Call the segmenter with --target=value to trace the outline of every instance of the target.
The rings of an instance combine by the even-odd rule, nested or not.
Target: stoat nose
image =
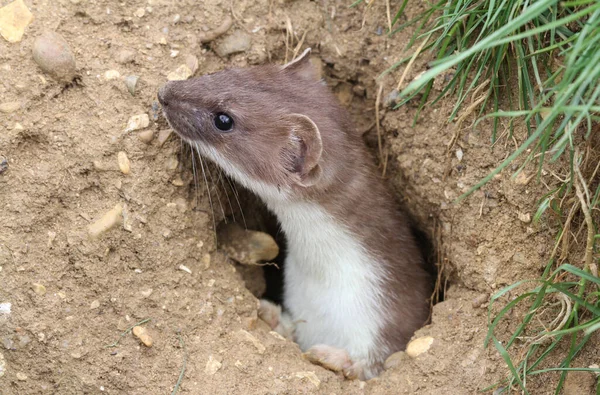
[[[167,107],[169,103],[168,86],[168,84],[166,84],[158,90],[158,100],[159,102],[163,107]]]

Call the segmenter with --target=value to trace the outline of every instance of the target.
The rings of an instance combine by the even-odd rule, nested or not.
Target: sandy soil
[[[426,229],[436,233],[448,280],[445,300],[434,307],[432,323],[415,334],[434,338],[431,349],[415,359],[399,354],[398,364],[370,382],[347,381],[302,359],[297,346],[275,335],[256,317],[257,299],[244,284],[256,293],[261,289],[259,271],[240,268],[216,250],[209,196],[215,197],[219,189],[194,180],[189,154],[173,134],[162,145],[158,134],[168,128],[156,107],[156,90],[191,54],[199,59],[198,75],[227,67],[290,60],[296,43],[312,47],[322,63],[326,80],[352,114],[377,157],[375,120],[376,77],[402,56],[409,32],[386,38],[385,2],[376,2],[366,13],[364,6],[349,10],[347,1],[165,1],[26,1],[35,17],[21,42],[12,44],[0,39],[0,103],[18,101],[22,108],[0,116],[0,155],[8,160],[8,169],[0,174],[0,303],[11,303],[12,313],[0,315],[0,394],[61,393],[166,394],[172,391],[185,364],[179,392],[193,394],[320,394],[475,393],[504,377],[508,371],[497,351],[483,348],[489,294],[517,280],[539,275],[555,236],[545,223],[534,225],[523,219],[532,212],[543,189],[538,184],[514,182],[504,173],[459,206],[451,202],[506,157],[514,141],[503,139],[490,150],[490,127],[484,123],[473,129],[466,122],[450,152],[446,149],[456,130],[446,122],[453,99],[426,110],[414,126],[415,105],[410,104],[398,110],[382,109],[381,119],[387,179]],[[67,40],[75,55],[82,83],[64,90],[36,66],[30,54],[33,40],[45,29],[57,30]],[[87,227],[118,204],[127,206],[127,229],[119,225],[96,240],[88,238]],[[139,131],[124,132],[129,117],[148,113],[154,138],[149,144],[139,139]],[[215,50],[234,33],[251,39],[250,47],[239,53],[220,58]],[[210,44],[200,44],[199,35],[220,25],[233,8],[234,25],[225,36]],[[143,320],[154,343],[149,349],[124,330]],[[121,79],[106,79],[109,69],[140,78],[135,96],[129,93]],[[402,69],[382,79],[384,99],[398,83]],[[550,393],[557,377],[550,374],[538,379],[538,393]],[[123,175],[117,165],[117,152],[124,151],[131,162],[131,174]],[[592,346],[576,362],[584,367],[600,360]],[[591,375],[583,374],[576,383],[591,392]],[[426,68],[420,60],[407,75],[409,80]],[[500,339],[511,329],[510,322],[500,328]],[[409,5],[408,17],[420,10]]]

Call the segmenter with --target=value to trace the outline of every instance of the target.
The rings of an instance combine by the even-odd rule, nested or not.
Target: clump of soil
[[[169,132],[156,103],[156,91],[168,79],[208,73],[228,67],[291,60],[297,44],[311,46],[320,60],[326,80],[352,114],[368,143],[376,147],[375,100],[378,91],[375,78],[402,54],[408,35],[385,36],[385,3],[351,9],[342,1],[234,1],[231,6],[218,0],[173,2],[164,0],[87,2],[62,0],[54,2],[26,2],[35,18],[18,44],[0,40],[0,103],[20,103],[0,116],[0,304],[0,386],[2,394],[39,393],[170,393],[186,363],[179,389],[181,393],[441,393],[473,393],[503,378],[508,371],[495,351],[482,349],[486,328],[487,296],[506,284],[538,275],[553,236],[550,230],[524,222],[519,215],[532,212],[538,185],[513,183],[505,173],[461,205],[453,205],[452,200],[487,173],[511,149],[500,144],[490,151],[490,132],[482,125],[462,131],[451,153],[446,148],[455,131],[446,121],[452,98],[423,113],[416,125],[411,124],[416,109],[411,105],[381,113],[381,134],[386,162],[386,177],[425,227],[438,229],[450,281],[445,300],[434,307],[432,323],[415,334],[434,338],[429,350],[415,358],[400,354],[396,364],[379,377],[366,383],[348,381],[302,359],[298,347],[273,333],[257,317],[257,299],[246,286],[239,267],[215,249],[212,209],[220,220],[220,208],[210,205],[219,187],[216,180],[195,178],[179,140]],[[33,42],[45,29],[59,32],[68,43],[76,60],[80,82],[65,86],[47,77],[31,56]],[[122,217],[96,238],[89,238],[89,226],[120,204]],[[144,328],[152,343],[144,342],[127,331],[137,324]],[[393,72],[382,81],[386,96],[396,85]],[[426,66],[418,61],[413,68],[415,75]],[[127,127],[132,116],[140,116],[133,127]],[[419,5],[406,11],[415,16]]]

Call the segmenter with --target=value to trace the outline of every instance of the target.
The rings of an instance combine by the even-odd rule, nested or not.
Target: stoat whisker
[[[192,157],[192,166],[194,182],[195,191],[194,196],[195,202],[195,206],[197,207],[199,203],[199,191],[197,174],[196,165],[196,161],[194,151],[194,147],[190,144],[189,144]]]
[[[229,177],[225,176],[225,178],[229,184],[231,188],[238,206],[243,223],[245,229],[247,229],[247,226],[245,218],[241,204],[240,205],[239,195],[235,185],[231,180]]]
[[[233,222],[237,222],[235,216],[235,215],[227,189],[223,181],[223,172],[219,169],[221,168],[217,168],[218,180],[217,182],[221,184],[221,188],[224,192],[233,218]]]
[[[225,213],[221,200],[218,188],[218,185],[215,183],[211,172],[207,164],[207,171],[210,182],[209,186],[214,190],[217,196],[217,200],[222,214],[223,220],[224,218],[225,223],[227,223],[227,219]],[[210,195],[210,190],[209,193]]]
[[[212,199],[208,183],[207,181],[206,172],[201,154],[198,146],[195,142],[194,146],[198,154],[202,171],[203,176],[207,190],[208,197],[213,221],[213,228],[215,236],[215,238],[217,237],[216,226],[216,222],[213,203],[212,204]]]

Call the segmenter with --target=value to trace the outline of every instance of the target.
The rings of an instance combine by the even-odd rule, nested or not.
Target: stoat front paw
[[[321,344],[311,346],[302,356],[312,363],[333,371],[338,372],[351,367],[352,365],[352,361],[346,350]]]
[[[365,380],[365,374],[364,363],[361,361],[356,362],[352,360],[346,350],[326,345],[321,344],[310,347],[302,356],[312,363],[318,365],[335,372],[342,372],[347,379],[354,379]]]
[[[270,326],[272,330],[273,330],[289,340],[293,340],[294,329],[294,325],[290,317],[287,313],[283,312],[281,306],[275,304],[265,299],[261,299],[258,311],[258,316]]]
[[[280,319],[282,311],[281,306],[275,304],[265,299],[260,299],[260,305],[258,311],[258,316],[269,325],[271,329],[275,329],[279,324]]]

